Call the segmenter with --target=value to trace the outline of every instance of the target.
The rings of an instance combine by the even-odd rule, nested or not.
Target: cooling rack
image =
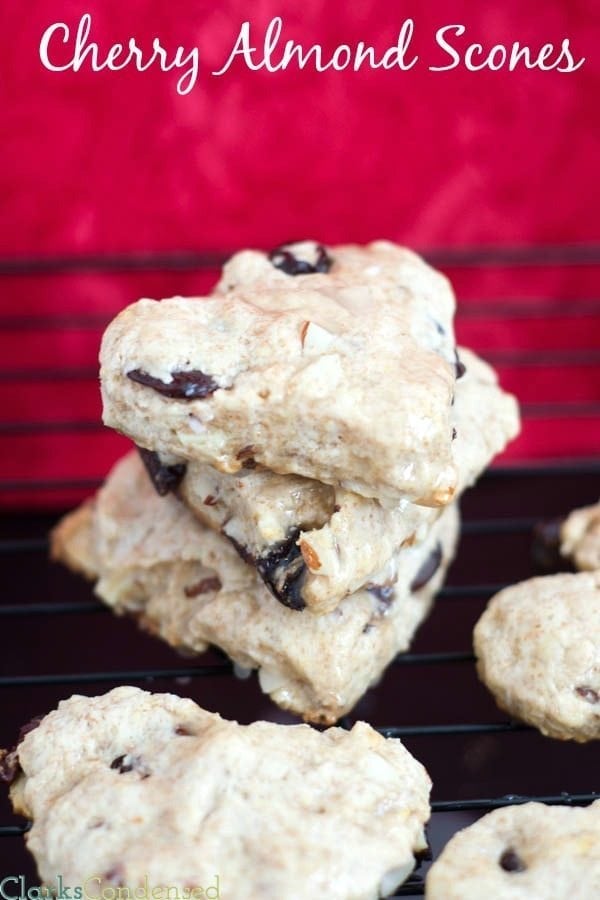
[[[596,454],[600,406],[600,301],[592,294],[600,263],[600,246],[439,251],[429,257],[459,276],[467,295],[472,277],[472,296],[458,315],[459,338],[496,364],[506,384],[522,399],[525,436],[537,438],[535,459],[523,454],[493,467],[463,499],[463,539],[445,587],[409,653],[398,656],[381,681],[341,723],[346,728],[362,717],[387,736],[399,737],[426,766],[434,782],[429,838],[434,859],[452,833],[492,808],[533,798],[549,803],[585,804],[600,795],[596,747],[552,741],[501,713],[476,678],[471,649],[471,629],[489,597],[504,585],[532,575],[531,530],[538,520],[561,515],[600,496],[600,462]],[[0,481],[0,572],[3,589],[0,604],[0,747],[13,743],[20,725],[72,693],[95,694],[124,682],[183,694],[224,715],[245,722],[260,718],[289,723],[295,720],[275,707],[259,691],[255,677],[239,679],[227,659],[214,650],[194,660],[179,658],[170,648],[138,630],[132,621],[115,617],[95,599],[89,585],[47,559],[47,532],[62,512],[94,489],[112,459],[108,457],[104,470],[66,478],[59,470],[40,478],[38,470],[16,477],[9,460],[29,445],[58,440],[77,445],[77,439],[102,440],[97,416],[33,414],[28,406],[21,415],[2,416],[0,432],[9,464]],[[110,273],[118,277],[151,272],[179,282],[171,292],[188,287],[188,278],[214,271],[221,255],[156,255],[0,261],[0,274],[25,291],[33,279]],[[51,310],[15,312],[0,317],[4,334],[27,345],[27,335],[84,328],[97,337],[111,313],[68,302]],[[96,369],[92,352],[89,359],[65,360],[37,368],[0,364],[0,387],[7,390],[54,381],[67,393],[81,380],[95,393]],[[24,874],[29,885],[37,884],[34,867],[22,843],[27,823],[14,819],[3,791],[0,797],[0,875]],[[507,273],[539,271],[551,266],[560,274],[553,285],[542,280],[541,295],[502,293],[489,285],[489,271],[501,266]],[[419,896],[424,891],[425,862],[395,896]],[[544,338],[533,347],[519,338],[519,322],[544,326]],[[584,317],[584,336],[573,339],[569,324]],[[509,323],[511,340],[488,341]],[[571,372],[580,373],[573,391],[562,389]],[[558,441],[540,456],[539,445],[554,434]],[[109,445],[107,457],[120,455],[124,444]],[[481,283],[488,285],[483,300],[476,297]],[[571,446],[576,424],[580,435]]]

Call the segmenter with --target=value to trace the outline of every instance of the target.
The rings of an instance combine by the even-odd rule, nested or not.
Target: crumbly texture
[[[495,810],[452,837],[439,858],[429,870],[426,883],[426,899],[431,900],[541,900],[592,900],[600,896],[600,800],[585,808],[549,807],[539,803],[529,803]]]
[[[458,516],[454,505],[448,506],[422,545],[405,548],[398,564],[398,581],[393,585],[384,583],[348,596],[333,612],[322,616],[287,609],[273,597],[251,567],[243,563],[230,542],[202,524],[172,495],[160,498],[154,490],[136,453],[131,453],[116,466],[93,503],[87,503],[63,519],[52,535],[53,555],[89,577],[97,577],[96,594],[116,611],[135,614],[140,624],[175,647],[200,654],[210,643],[221,648],[243,668],[258,669],[261,687],[277,704],[315,722],[332,723],[349,711],[397,653],[407,648],[414,632],[427,613],[454,551],[458,530]]]
[[[560,528],[560,549],[561,555],[572,560],[579,570],[591,571],[600,569],[600,502],[574,511],[566,519]]]
[[[564,574],[535,578],[505,589],[492,598],[474,630],[474,643],[479,676],[493,693],[500,707],[516,717],[534,725],[546,736],[583,742],[600,738],[600,572],[592,573]]]
[[[390,509],[371,499],[309,479],[275,474],[262,469],[243,469],[235,475],[224,474],[203,463],[193,462],[188,465],[179,488],[180,496],[204,523],[233,539],[243,557],[254,562],[265,560],[262,570],[264,581],[278,592],[278,584],[273,585],[273,567],[268,565],[269,558],[277,558],[286,542],[298,549],[286,554],[287,567],[297,566],[299,554],[303,573],[289,584],[307,607],[318,613],[330,612],[344,597],[371,582],[394,580],[401,547],[422,541],[440,511],[404,501]],[[459,356],[467,371],[457,383],[451,422],[456,431],[453,453],[458,474],[458,494],[471,485],[493,457],[519,432],[519,416],[515,398],[499,389],[494,371],[472,352],[460,347]]]
[[[452,453],[451,405],[457,372],[452,321],[455,301],[447,281],[413,254],[384,241],[363,247],[332,248],[329,272],[293,276],[280,271],[260,253],[261,264],[274,269],[270,283],[245,277],[247,255],[231,266],[239,275],[235,288],[208,298],[140,300],[120,313],[104,334],[101,352],[101,375],[105,423],[131,436],[139,446],[181,459],[203,461],[228,474],[238,472],[249,460],[279,474],[297,474],[394,505],[406,497],[423,505],[442,506],[453,500],[458,480]]]
[[[305,725],[285,726],[259,721],[245,727],[199,708],[193,701],[170,694],[152,694],[126,685],[99,697],[74,696],[62,702],[17,747],[22,772],[11,794],[16,810],[34,819],[26,840],[43,880],[53,883],[60,874],[65,885],[78,885],[93,874],[101,878],[90,889],[145,886],[198,887],[215,886],[218,875],[220,896],[240,900],[297,900],[299,884],[306,896],[325,896],[342,900],[376,900],[382,884],[388,893],[412,871],[415,853],[425,847],[424,824],[429,816],[430,779],[422,765],[396,740],[386,740],[365,723],[357,723],[350,732],[335,728],[321,733]]]

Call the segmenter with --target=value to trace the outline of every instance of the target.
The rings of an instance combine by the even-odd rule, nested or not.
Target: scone
[[[101,376],[105,423],[131,437],[138,445],[161,454],[170,464],[195,459],[232,474],[251,463],[281,474],[299,475],[370,497],[393,507],[405,497],[423,505],[443,506],[452,500],[458,483],[452,452],[451,406],[456,380],[464,370],[456,354],[452,324],[454,297],[446,279],[413,254],[383,241],[363,247],[341,247],[323,251],[328,264],[296,273],[279,264],[280,258],[256,254],[257,261],[274,269],[273,280],[241,278],[233,289],[206,298],[141,300],[121,312],[104,333],[101,352]],[[241,266],[234,263],[224,276],[225,281]]]
[[[97,579],[96,594],[117,612],[133,613],[144,626],[177,648],[201,653],[211,643],[223,649],[235,661],[245,668],[258,668],[261,687],[278,704],[312,721],[333,723],[353,706],[398,652],[407,648],[416,629],[427,613],[453,554],[458,532],[458,514],[453,504],[444,511],[423,543],[402,550],[397,582],[375,584],[346,598],[333,612],[322,616],[290,610],[278,602],[225,538],[202,525],[173,495],[158,497],[136,452],[132,452],[116,466],[96,498],[65,518],[52,535],[53,555],[93,580]]]
[[[429,900],[594,900],[600,896],[600,800],[585,808],[549,807],[539,803],[532,803],[495,810],[452,837],[427,874],[425,897]]]
[[[339,900],[372,900],[392,892],[414,868],[415,857],[425,846],[424,825],[429,816],[430,779],[422,765],[396,740],[384,739],[365,723],[357,723],[350,732],[335,728],[321,733],[305,725],[285,726],[264,722],[243,726],[201,709],[191,700],[168,694],[151,694],[134,687],[119,687],[100,697],[74,696],[64,701],[19,743],[12,757],[16,771],[10,794],[16,811],[34,820],[25,840],[37,863],[41,879],[48,884],[87,885],[92,896],[100,896],[102,888],[143,888],[179,890],[206,889],[205,895],[244,900],[297,900],[298,896],[321,896]]]
[[[600,569],[600,501],[598,503],[573,511],[562,524],[560,530],[560,551],[562,556],[572,560],[579,570],[591,571]]]
[[[160,494],[171,486],[204,523],[228,536],[244,560],[252,564],[279,601],[296,610],[307,606],[318,614],[332,610],[343,598],[371,581],[394,581],[401,547],[423,540],[440,511],[403,501],[391,509],[374,500],[300,476],[278,475],[263,469],[243,469],[235,475],[223,473],[204,463],[162,464],[158,455],[142,449],[143,457]],[[490,461],[519,431],[519,416],[515,398],[499,389],[494,371],[473,353],[460,347],[460,356],[466,371],[458,383],[452,415],[454,432],[453,455],[458,474],[457,495],[473,483]]]
[[[546,736],[583,742],[600,738],[600,571],[593,573],[563,574],[535,578],[507,588],[492,598],[474,629],[474,645],[479,676],[494,695],[499,706],[516,717],[535,726]]]

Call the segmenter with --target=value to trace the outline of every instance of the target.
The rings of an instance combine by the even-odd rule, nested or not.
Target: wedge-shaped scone
[[[579,570],[591,571],[600,569],[600,501],[598,503],[573,511],[562,524],[560,531],[560,551],[562,556],[571,560]]]
[[[300,896],[371,900],[392,892],[414,868],[415,857],[426,845],[423,826],[429,817],[430,780],[423,766],[396,740],[386,740],[365,723],[357,723],[350,732],[335,728],[321,733],[306,725],[285,726],[264,722],[243,726],[202,709],[191,700],[168,694],[151,694],[134,687],[119,687],[104,695],[90,698],[76,695],[64,701],[19,743],[13,756],[17,776],[10,793],[16,811],[34,820],[26,840],[45,883],[87,886],[90,896],[100,896],[103,889],[128,888],[131,892],[148,886],[148,896],[174,896],[173,890],[205,889],[192,896],[295,900]]]
[[[318,613],[329,612],[347,595],[369,583],[395,580],[399,549],[422,540],[440,512],[405,500],[392,509],[354,493],[297,476],[275,474],[263,469],[243,469],[235,475],[222,473],[204,463],[191,462],[187,465],[162,465],[158,456],[142,451],[157,488],[163,491],[170,483],[195,514],[206,524],[229,537],[245,560],[253,565],[280,602],[297,610],[306,606]],[[519,432],[519,416],[515,398],[499,389],[494,371],[473,353],[461,347],[460,356],[466,371],[457,383],[452,418],[455,435],[453,454],[458,474],[458,494],[471,485],[493,457]]]
[[[322,616],[290,610],[278,602],[225,538],[202,525],[175,496],[159,497],[152,486],[135,451],[119,462],[94,500],[67,516],[52,534],[52,555],[96,581],[96,594],[117,612],[133,613],[145,627],[179,649],[201,653],[210,643],[219,647],[244,668],[258,668],[261,687],[278,704],[312,721],[331,723],[347,712],[377,679],[393,657],[408,646],[414,632],[427,613],[453,554],[458,532],[458,517],[454,504],[446,509],[422,544],[402,550],[396,584],[382,583],[348,596],[333,612]]]
[[[426,883],[426,899],[431,900],[554,900],[592,900],[600,896],[600,800],[585,808],[551,807],[540,803],[532,803],[495,810],[455,835],[429,870]]]
[[[494,695],[499,706],[516,717],[535,726],[546,736],[583,742],[600,738],[600,571],[593,573],[563,574],[534,578],[505,589],[492,598],[474,630],[474,643],[479,676]]]
[[[101,375],[105,423],[130,436],[141,447],[184,460],[198,459],[228,473],[236,473],[250,461],[280,474],[298,474],[394,505],[406,497],[423,505],[440,506],[452,501],[458,483],[452,452],[451,404],[456,377],[462,369],[456,358],[452,324],[454,299],[447,281],[413,254],[383,242],[363,248],[331,250],[331,264],[323,270],[295,276],[277,271],[277,284],[248,283],[221,295],[203,298],[138,301],[118,315],[104,334],[101,352]],[[344,253],[364,260],[359,281],[354,264],[345,271]]]

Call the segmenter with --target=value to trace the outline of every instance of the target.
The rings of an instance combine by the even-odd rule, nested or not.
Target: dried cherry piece
[[[437,571],[441,563],[443,554],[441,545],[439,541],[421,566],[410,585],[410,589],[413,593],[425,586]]]
[[[220,388],[211,376],[197,369],[182,371],[175,371],[171,373],[172,382],[166,383],[140,369],[134,369],[127,372],[127,377],[132,381],[151,388],[166,397],[174,399],[183,399],[187,400],[204,399]]]
[[[368,587],[368,592],[375,596],[378,602],[378,612],[383,615],[389,608],[393,602],[395,596],[394,587],[391,585],[373,585]]]
[[[597,691],[592,688],[584,685],[576,687],[576,692],[581,698],[585,700],[591,704],[597,704],[600,700],[600,696]]]
[[[40,715],[34,717],[20,728],[18,738],[16,744],[8,750],[0,750],[0,780],[10,784],[14,781],[21,768],[18,759],[18,747],[26,735],[37,728],[43,719],[45,715]]]
[[[133,760],[130,756],[129,759],[129,763],[124,761],[129,757],[126,755],[122,755],[117,757],[111,762],[110,767],[112,769],[118,770],[119,774],[127,773],[134,769]]]
[[[191,730],[185,725],[178,725],[175,729],[175,734],[179,736],[194,736],[195,733]]]
[[[16,748],[11,750],[0,750],[0,781],[10,784],[14,781],[20,769]]]
[[[219,591],[223,585],[217,576],[209,576],[192,585],[185,587],[184,592],[187,597],[193,598],[212,591]]]
[[[255,563],[257,570],[276,598],[284,605],[292,609],[300,611],[305,608],[305,602],[301,595],[302,588],[306,574],[307,568],[300,549],[296,542],[299,536],[299,529],[293,529],[286,539],[273,545],[267,555],[257,559]]]
[[[499,860],[499,866],[507,872],[516,873],[525,871],[527,867],[517,852],[511,846],[504,851]]]
[[[292,276],[317,273],[328,273],[333,263],[332,259],[328,254],[324,246],[318,243],[315,248],[316,257],[314,263],[309,262],[296,256],[291,248],[295,244],[279,246],[271,251],[268,256],[269,260],[275,268],[279,269],[285,273]]]
[[[560,532],[564,519],[557,517],[552,519],[544,520],[537,523],[533,529],[531,554],[533,563],[537,572],[550,573],[576,571],[572,562],[560,553],[561,536]]]
[[[170,465],[166,465],[162,464],[158,453],[138,446],[138,451],[148,474],[157,492],[160,496],[164,496],[170,492],[175,491],[179,485],[185,474],[187,467],[185,463]]]

